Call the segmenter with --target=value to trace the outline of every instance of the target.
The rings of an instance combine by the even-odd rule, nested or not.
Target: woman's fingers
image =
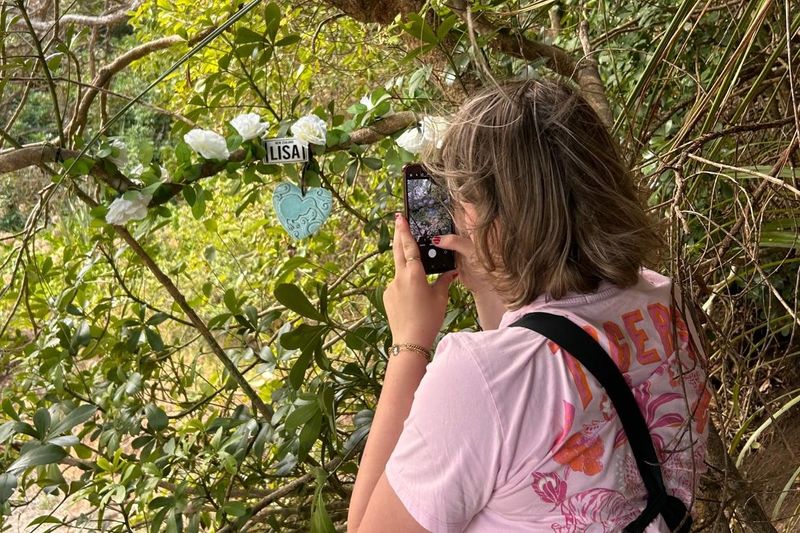
[[[438,242],[435,236],[433,240],[433,244],[441,248],[451,250],[467,257],[471,256],[474,248],[472,241],[469,238],[454,234],[446,234],[438,236]]]
[[[396,212],[395,217],[396,221],[392,247],[394,260],[396,269],[396,272],[400,272],[406,265],[405,257],[399,227],[399,218],[401,218],[401,214]]]
[[[449,289],[450,284],[455,280],[458,275],[457,269],[451,271],[445,272],[439,275],[432,285],[431,285],[434,292],[447,298],[447,294]]]
[[[419,247],[414,239],[406,220],[404,216],[396,217],[395,232],[395,236],[399,235],[401,243],[402,257],[402,261],[405,268],[409,269],[422,271],[424,276],[424,268],[422,265]],[[416,260],[409,261],[410,258],[416,258]],[[397,254],[394,259],[397,261]]]

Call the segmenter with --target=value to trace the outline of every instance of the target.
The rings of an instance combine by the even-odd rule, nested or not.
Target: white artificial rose
[[[406,131],[397,138],[396,143],[402,148],[412,153],[417,154],[428,144],[434,144],[438,150],[442,145],[443,135],[448,126],[448,121],[444,117],[424,116],[421,123]]]
[[[407,130],[396,139],[396,144],[405,150],[414,154],[416,154],[420,152],[424,144],[424,138],[420,126],[415,126],[412,128]]]
[[[144,172],[144,168],[142,164],[138,163],[130,170],[130,174],[133,176],[139,177]]]
[[[256,113],[246,113],[238,116],[231,120],[230,123],[244,140],[249,140],[261,136],[268,127],[268,122],[261,122],[260,116]]]
[[[147,214],[147,207],[152,198],[151,195],[141,193],[140,191],[128,191],[122,196],[115,199],[109,207],[106,216],[106,220],[109,224],[122,225],[131,220],[142,220]]]
[[[364,105],[367,109],[367,111],[370,111],[384,100],[390,97],[385,94],[379,98],[379,101],[373,104],[370,95],[363,96],[360,100],[360,104]],[[383,117],[387,117],[394,114],[394,112],[391,108],[384,113],[379,116]]]
[[[193,150],[197,152],[203,157],[207,159],[227,159],[230,155],[227,147],[225,138],[213,131],[195,128],[184,135],[184,140]]]
[[[326,122],[314,114],[310,114],[300,118],[293,124],[291,128],[294,138],[302,140],[310,143],[324,146],[326,142],[327,127]]]
[[[106,158],[119,168],[122,168],[127,162],[128,152],[127,147],[123,141],[119,139],[115,139],[110,142],[110,146],[116,149],[118,153],[115,156],[113,153]]]
[[[449,125],[447,119],[443,117],[433,116],[425,116],[422,121],[422,134],[426,143],[434,143],[437,149],[441,148],[444,134]]]
[[[161,173],[161,180],[165,183],[167,183],[171,182],[171,176],[168,172],[165,167],[164,167],[160,165],[159,166]]]

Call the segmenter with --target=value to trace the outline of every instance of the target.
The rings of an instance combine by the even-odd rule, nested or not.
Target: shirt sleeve
[[[440,341],[433,360],[415,393],[411,409],[395,448],[389,458],[385,468],[387,480],[408,511],[420,525],[434,533],[461,533],[476,514],[485,507],[492,494],[499,471],[503,436],[497,409],[483,374],[465,341],[466,333],[450,333]]]

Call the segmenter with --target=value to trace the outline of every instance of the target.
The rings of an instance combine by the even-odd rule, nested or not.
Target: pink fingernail
[[[438,236],[434,236],[432,239],[432,241],[434,245],[438,245],[440,242],[440,237]]]
[[[402,215],[398,212],[396,213],[395,214],[395,218],[398,219],[400,219],[398,218]]]

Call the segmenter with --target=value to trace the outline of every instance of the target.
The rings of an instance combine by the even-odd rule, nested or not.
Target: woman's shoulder
[[[535,380],[549,381],[547,376],[554,373],[558,374],[557,370],[549,367],[547,359],[544,355],[552,353],[548,348],[548,339],[536,332],[520,327],[501,327],[497,329],[481,331],[462,331],[449,333],[443,337],[437,349],[432,365],[438,365],[441,371],[448,375],[460,375],[464,373],[479,375],[486,386],[485,391],[491,394],[495,402],[502,403],[513,398],[507,398],[508,392],[513,390],[520,394],[531,394]]]
[[[477,331],[465,331],[451,332],[445,335],[440,342],[439,347],[444,343],[449,357],[459,353],[467,355],[483,366],[484,360],[502,358],[504,354],[518,354],[524,351],[528,352],[539,347],[544,344],[546,338],[535,332],[524,328],[504,326],[496,329]]]

